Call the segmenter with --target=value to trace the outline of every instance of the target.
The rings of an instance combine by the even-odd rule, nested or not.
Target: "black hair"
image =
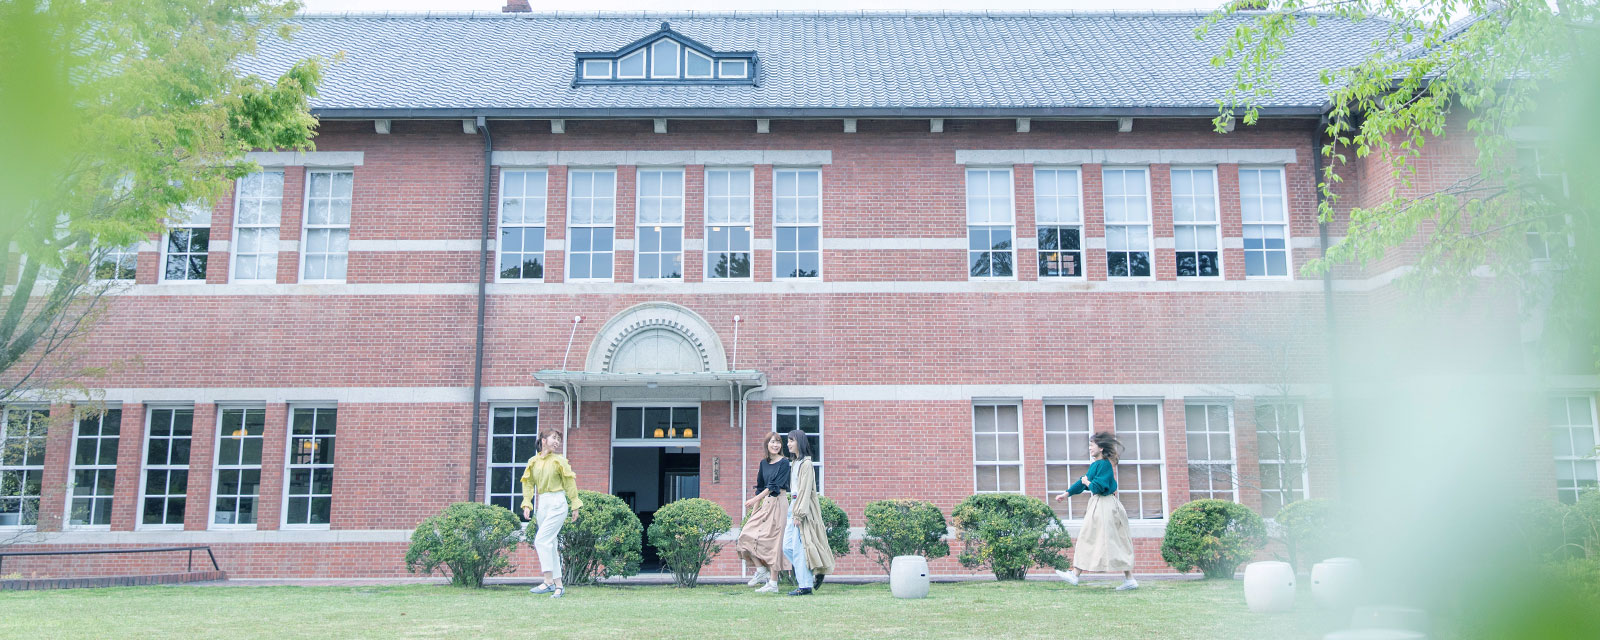
[[[812,456],[807,435],[803,430],[796,429],[789,432],[786,436],[786,441],[791,441],[796,444],[792,447],[786,445],[785,449],[789,450],[792,459],[798,461]]]
[[[1099,449],[1100,457],[1114,464],[1118,462],[1120,452],[1122,445],[1113,433],[1104,431],[1094,433],[1090,440],[1091,449]]]

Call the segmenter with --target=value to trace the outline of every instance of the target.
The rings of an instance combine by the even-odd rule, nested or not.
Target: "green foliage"
[[[661,507],[656,513],[648,531],[649,542],[657,551],[664,565],[672,570],[676,585],[686,587],[696,587],[699,572],[710,563],[723,546],[715,541],[730,529],[733,523],[728,513],[715,503],[701,498],[689,498],[675,501]]]
[[[0,247],[11,247],[0,261],[0,281],[16,286],[9,300],[0,300],[1,402],[22,391],[90,396],[88,379],[104,374],[103,367],[77,362],[83,356],[71,348],[102,314],[104,292],[113,285],[94,279],[95,269],[111,249],[135,244],[187,215],[184,207],[207,207],[238,178],[255,169],[243,156],[254,149],[309,148],[316,124],[307,104],[321,78],[321,60],[300,61],[274,80],[239,73],[239,66],[266,38],[277,37],[297,5],[276,0],[135,0],[82,2],[0,1],[0,146],[17,152],[0,155]]]
[[[819,495],[820,509],[831,551],[835,557],[840,557],[850,552],[849,537],[849,522],[847,514],[833,501],[825,496]]]
[[[1023,580],[1029,568],[1035,566],[1063,569],[1068,568],[1068,561],[1061,553],[1071,547],[1070,537],[1057,516],[1044,501],[1034,497],[1012,494],[978,494],[967,498],[953,510],[952,516],[963,544],[963,549],[958,558],[963,567],[990,569],[999,580]]]
[[[1200,568],[1207,578],[1231,578],[1239,564],[1249,560],[1255,552],[1265,546],[1267,535],[1264,521],[1258,514],[1243,505],[1225,500],[1203,499],[1185,504],[1173,513],[1167,525],[1161,550],[1163,559],[1181,573]]]
[[[1514,517],[1520,535],[1518,542],[1531,561],[1547,563],[1558,563],[1576,559],[1600,559],[1600,491],[1590,490],[1581,494],[1575,504],[1568,505],[1551,500],[1538,500],[1522,506]]]
[[[1336,503],[1330,500],[1313,498],[1295,501],[1282,507],[1274,517],[1274,535],[1284,543],[1288,556],[1288,562],[1297,570],[1308,571],[1313,564],[1340,554],[1341,545],[1347,544],[1352,534],[1348,518]]]
[[[607,577],[623,577],[638,574],[641,558],[641,540],[643,528],[637,516],[621,499],[609,494],[580,490],[577,495],[582,502],[577,519],[563,525],[557,540],[563,571],[563,581],[568,584],[590,584]],[[531,546],[537,531],[537,520],[527,524],[527,542]]]
[[[950,548],[944,537],[948,531],[946,518],[938,507],[930,502],[918,500],[902,499],[876,501],[868,504],[865,510],[866,529],[859,551],[872,559],[888,573],[893,557],[905,555],[919,555],[931,559],[949,556]]]
[[[513,571],[508,555],[522,539],[521,521],[510,511],[500,506],[464,502],[449,505],[441,514],[424,519],[414,530],[405,560],[408,572],[429,575],[441,567],[450,575],[453,586],[481,588],[486,577],[504,574]]]

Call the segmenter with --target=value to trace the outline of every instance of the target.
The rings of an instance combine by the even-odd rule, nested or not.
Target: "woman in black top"
[[[783,437],[775,432],[769,434],[763,444],[765,455],[759,465],[755,487],[759,492],[744,505],[748,518],[741,528],[737,544],[738,553],[741,559],[753,563],[757,569],[748,586],[759,586],[757,592],[778,592],[777,573],[787,568],[782,551],[782,542],[790,480],[790,461],[783,454]]]

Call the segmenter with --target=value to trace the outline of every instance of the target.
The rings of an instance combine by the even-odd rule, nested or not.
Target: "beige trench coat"
[[[828,542],[826,528],[820,512],[820,502],[816,492],[814,467],[811,458],[807,457],[797,463],[801,472],[795,474],[795,486],[791,487],[794,497],[791,507],[793,519],[805,549],[807,566],[814,574],[831,574],[836,563]]]

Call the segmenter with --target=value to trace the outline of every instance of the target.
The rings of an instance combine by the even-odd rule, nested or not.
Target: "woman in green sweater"
[[[1078,586],[1082,571],[1101,572],[1122,572],[1126,579],[1116,590],[1136,589],[1139,585],[1132,575],[1134,553],[1128,518],[1125,509],[1116,495],[1117,485],[1114,468],[1121,445],[1111,432],[1097,432],[1091,437],[1089,447],[1092,462],[1086,474],[1071,486],[1068,491],[1057,496],[1057,501],[1086,491],[1090,493],[1079,538],[1075,546],[1072,572],[1056,571],[1057,575],[1070,584]]]

